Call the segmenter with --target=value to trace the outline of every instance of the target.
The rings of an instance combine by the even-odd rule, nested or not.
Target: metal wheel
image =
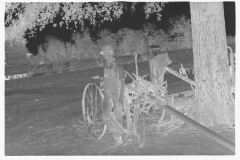
[[[82,112],[84,120],[86,124],[88,130],[93,137],[96,138],[100,139],[105,134],[107,127],[104,123],[101,118],[101,106],[104,98],[102,92],[100,88],[97,84],[93,83],[88,83],[84,89],[82,97]]]
[[[142,113],[143,114],[145,115],[145,121],[147,124],[148,125],[154,125],[161,122],[163,119],[165,115],[165,111],[159,108],[155,107],[155,105],[150,103],[145,103],[143,107],[144,109]]]
[[[142,113],[145,114],[145,120],[148,125],[154,125],[161,122],[164,118],[165,114],[165,111],[162,109],[155,106],[155,104],[147,103],[145,103],[143,108],[145,108],[145,112]],[[145,75],[142,78],[147,81],[151,81],[151,75],[149,74]]]

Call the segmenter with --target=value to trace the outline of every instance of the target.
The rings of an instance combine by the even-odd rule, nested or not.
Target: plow
[[[130,73],[125,70],[125,77],[130,77],[132,81],[131,83],[125,85],[125,91],[124,95],[125,101],[125,105],[123,109],[124,121],[122,125],[127,131],[140,135],[138,141],[139,143],[139,147],[143,147],[145,142],[146,130],[151,130],[157,134],[167,135],[180,127],[185,123],[198,130],[202,133],[216,141],[230,150],[235,151],[235,144],[195,121],[191,117],[191,107],[193,106],[195,98],[195,82],[189,78],[187,73],[189,70],[182,65],[178,72],[170,68],[166,59],[162,58],[161,65],[161,72],[158,74],[152,74],[143,76],[139,76],[137,62],[137,53],[135,56],[136,73]],[[104,98],[103,89],[103,84],[99,82],[97,83],[91,83],[87,84],[83,92],[82,101],[82,113],[87,128],[89,132],[94,138],[101,139],[107,131],[107,127],[101,118],[101,106]],[[168,89],[167,82],[162,80],[165,72],[168,72],[188,83],[191,87],[190,96],[179,98],[173,95],[168,95]],[[94,79],[102,80],[103,78],[96,76]]]

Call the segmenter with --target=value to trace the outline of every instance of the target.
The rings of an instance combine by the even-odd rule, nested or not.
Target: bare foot
[[[118,138],[113,136],[113,138],[115,141],[114,145],[107,148],[111,149],[119,146],[123,144],[122,137],[121,136],[119,137]]]
[[[138,149],[139,148],[140,148],[144,147],[145,143],[139,143]]]
[[[110,149],[115,148],[123,144],[123,143],[116,142],[113,146],[111,146],[107,147]]]
[[[131,135],[127,136],[130,137],[126,140],[129,141],[133,141]]]

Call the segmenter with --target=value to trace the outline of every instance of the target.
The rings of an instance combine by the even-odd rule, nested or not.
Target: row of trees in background
[[[99,52],[104,45],[108,44],[112,45],[115,51],[117,56],[130,55],[135,52],[138,54],[148,54],[149,50],[149,46],[154,45],[159,45],[162,52],[166,51],[188,49],[192,48],[191,24],[190,19],[183,15],[172,18],[169,21],[169,30],[165,31],[161,29],[154,24],[150,23],[145,23],[140,30],[134,30],[127,28],[120,29],[118,32],[114,33],[109,29],[103,29],[98,32],[97,35],[98,38],[92,38],[90,31],[86,29],[80,32],[74,32],[71,37],[71,41],[65,42],[53,36],[47,36],[44,43],[38,46],[38,53],[35,58],[38,61],[51,62],[55,62],[70,61],[73,59],[90,59],[99,57]]]
[[[110,44],[115,49],[116,56],[131,55],[135,52],[138,54],[148,55],[149,51],[149,46],[155,45],[159,45],[162,52],[175,50],[192,49],[192,39],[191,22],[189,18],[183,15],[169,19],[169,29],[166,31],[158,28],[155,24],[149,23],[145,23],[140,30],[135,30],[127,28],[120,29],[118,32],[114,33],[109,29],[104,29],[100,30],[97,34],[97,39],[92,37],[90,32],[87,28],[83,31],[79,32],[74,32],[71,37],[71,41],[65,42],[53,36],[47,36],[45,41],[46,42],[38,46],[38,53],[35,57],[31,58],[36,60],[33,63],[45,62],[43,63],[60,62],[66,62],[74,60],[89,59],[95,59],[100,57],[99,51],[101,50],[102,46]],[[232,41],[233,37],[229,36],[229,42]]]

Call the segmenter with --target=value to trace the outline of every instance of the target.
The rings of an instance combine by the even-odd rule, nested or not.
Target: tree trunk
[[[214,3],[212,2],[190,2],[191,19],[192,27],[193,49],[194,64],[196,87],[196,104],[193,109],[193,115],[195,119],[200,123],[206,126],[225,125],[233,125],[235,117],[234,116],[234,112],[235,106],[233,97],[231,93],[231,81],[229,72],[228,61],[227,47],[225,25],[223,3],[219,2]]]
[[[5,51],[5,65],[9,65],[8,56],[8,51]]]

